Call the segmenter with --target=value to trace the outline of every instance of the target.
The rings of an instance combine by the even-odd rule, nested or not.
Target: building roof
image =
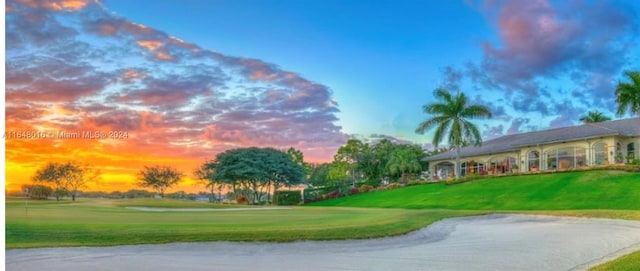
[[[631,137],[640,136],[640,117],[596,123],[591,123],[575,126],[507,135],[486,141],[480,146],[468,146],[461,149],[461,157],[484,155],[514,151],[518,151],[520,148],[545,144],[558,143],[567,141],[584,140],[604,137],[609,136],[620,136]],[[427,157],[423,160],[430,161],[455,158],[455,150],[446,152]]]

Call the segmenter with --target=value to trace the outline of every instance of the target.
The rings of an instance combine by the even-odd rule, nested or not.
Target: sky
[[[102,179],[86,188],[90,190],[126,190],[134,188],[137,174],[146,165],[171,165],[185,173],[186,178],[179,190],[205,190],[192,176],[193,170],[223,150],[252,146],[301,149],[309,162],[330,162],[338,147],[353,137],[369,141],[384,138],[430,146],[431,134],[415,134],[418,124],[431,116],[422,113],[422,106],[434,102],[433,91],[438,88],[464,92],[472,102],[490,107],[494,118],[476,121],[486,139],[508,134],[580,124],[578,118],[593,109],[615,118],[614,90],[626,70],[640,70],[640,1],[559,1],[527,0],[520,1],[314,0],[100,0],[7,0],[5,7],[6,40],[5,91],[6,190],[18,189],[23,183],[30,183],[35,171],[49,162],[79,161],[101,170]],[[34,139],[16,138],[26,131],[38,136]]]

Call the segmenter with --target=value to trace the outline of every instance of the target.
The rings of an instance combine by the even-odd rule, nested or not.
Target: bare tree
[[[164,193],[166,190],[168,188],[179,183],[183,176],[183,174],[175,169],[167,166],[159,166],[145,166],[144,169],[139,172],[139,181],[138,185],[145,187],[150,187],[156,190],[160,195],[160,197],[164,197]]]
[[[66,181],[66,186],[71,195],[74,202],[79,189],[84,188],[88,182],[95,182],[99,177],[101,171],[93,169],[87,165],[82,165],[78,163],[69,162],[61,166],[63,174]]]

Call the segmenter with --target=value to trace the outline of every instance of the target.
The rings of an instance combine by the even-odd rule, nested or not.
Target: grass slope
[[[640,251],[636,251],[636,252],[623,256],[613,261],[597,266],[588,270],[592,271],[635,271],[640,270]]]
[[[438,209],[479,210],[576,210],[599,209],[626,210],[640,210],[640,175],[636,173],[631,173],[612,171],[592,171],[588,172],[572,172],[553,174],[520,176],[486,179],[454,185],[437,184],[413,186],[397,189],[367,193],[309,204],[313,206],[372,207],[381,208]]]

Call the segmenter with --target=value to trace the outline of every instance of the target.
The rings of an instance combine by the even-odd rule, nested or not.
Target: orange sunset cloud
[[[219,152],[233,148],[255,146],[284,149],[294,147],[303,151],[308,162],[330,161],[336,149],[346,141],[346,137],[335,123],[337,107],[328,88],[261,60],[227,56],[184,41],[154,29],[114,15],[94,1],[24,1],[7,2],[6,97],[6,190],[19,190],[21,185],[31,183],[35,171],[49,162],[78,161],[101,171],[101,178],[84,189],[107,191],[136,189],[137,174],[144,166],[165,165],[174,167],[185,174],[184,182],[174,189],[191,192],[204,191],[205,187],[194,179],[192,172],[207,160],[213,159]],[[47,15],[32,21],[33,14],[47,11]]]

